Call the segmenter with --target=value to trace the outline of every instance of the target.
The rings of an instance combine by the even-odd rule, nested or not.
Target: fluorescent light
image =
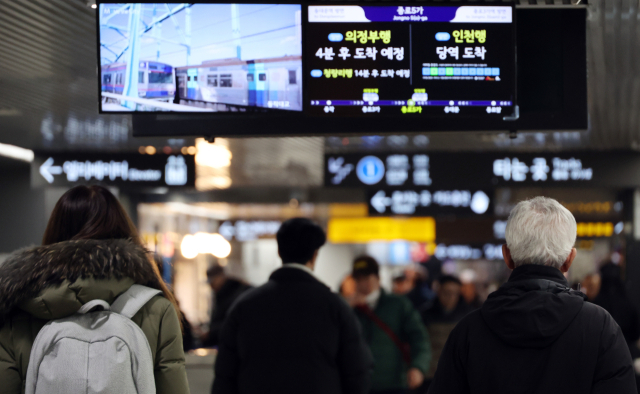
[[[0,156],[2,156],[10,158],[27,162],[33,162],[34,158],[34,152],[31,150],[12,145],[0,143]]]

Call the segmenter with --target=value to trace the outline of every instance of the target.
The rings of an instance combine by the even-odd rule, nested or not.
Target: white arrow
[[[385,192],[381,190],[374,195],[371,200],[371,204],[374,209],[380,213],[385,213],[387,207],[391,205],[391,199],[390,197],[386,197],[386,193]]]
[[[55,180],[53,175],[57,175],[62,174],[62,170],[63,170],[61,166],[53,166],[54,159],[50,157],[49,159],[44,162],[41,166],[39,170],[40,174],[44,177],[47,182],[51,184]]]

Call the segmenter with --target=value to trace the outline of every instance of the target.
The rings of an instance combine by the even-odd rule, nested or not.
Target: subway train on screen
[[[302,65],[300,56],[287,56],[283,57],[244,61],[237,58],[207,61],[195,66],[176,67],[176,75],[178,82],[178,96],[181,104],[208,107],[222,106],[218,110],[224,110],[227,105],[231,106],[258,107],[298,111],[302,111]]]
[[[173,101],[175,94],[175,84],[172,66],[162,63],[150,61],[142,61],[139,63],[138,80],[138,96],[143,98],[166,101]],[[102,91],[117,94],[122,94],[125,82],[126,63],[114,63],[101,66],[102,77],[101,81]]]

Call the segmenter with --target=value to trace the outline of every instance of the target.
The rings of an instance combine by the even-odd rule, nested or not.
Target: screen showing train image
[[[368,117],[384,115],[405,116],[435,115],[446,116],[502,117],[513,115],[516,97],[515,48],[515,30],[513,22],[513,7],[507,6],[403,6],[309,6],[305,42],[307,49],[305,56],[307,71],[305,88],[310,101],[311,114],[325,116],[364,116]]]
[[[99,16],[101,111],[106,112],[145,111],[212,112],[241,113],[302,110],[302,75],[301,6],[293,4],[261,4],[123,3],[113,4],[101,3],[99,7]]]

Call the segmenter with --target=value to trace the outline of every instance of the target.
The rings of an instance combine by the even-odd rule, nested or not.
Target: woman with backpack
[[[65,193],[56,204],[43,237],[43,245],[19,251],[0,265],[0,392],[10,394],[36,392],[59,393],[111,392],[128,380],[133,382],[131,393],[189,394],[189,389],[186,375],[181,326],[176,300],[168,289],[139,238],[135,227],[118,201],[106,188],[98,186],[78,186]],[[79,333],[69,335],[68,330],[80,330],[84,336],[106,329],[113,323],[122,324],[122,332],[106,339],[81,339]],[[68,331],[64,335],[57,333],[50,342],[51,350],[39,350],[51,338],[41,339],[38,334],[63,329]],[[146,338],[149,347],[140,340],[127,343],[127,335],[137,338]],[[147,298],[134,305],[139,292],[147,294]],[[65,351],[70,353],[69,362],[60,363]],[[120,376],[106,375],[108,371],[126,371]],[[65,388],[53,389],[64,379],[68,379]],[[38,354],[38,363],[29,363],[32,354]],[[85,376],[74,377],[73,372],[86,370]],[[68,349],[83,349],[86,345],[87,352]],[[49,378],[48,387],[42,387]]]

